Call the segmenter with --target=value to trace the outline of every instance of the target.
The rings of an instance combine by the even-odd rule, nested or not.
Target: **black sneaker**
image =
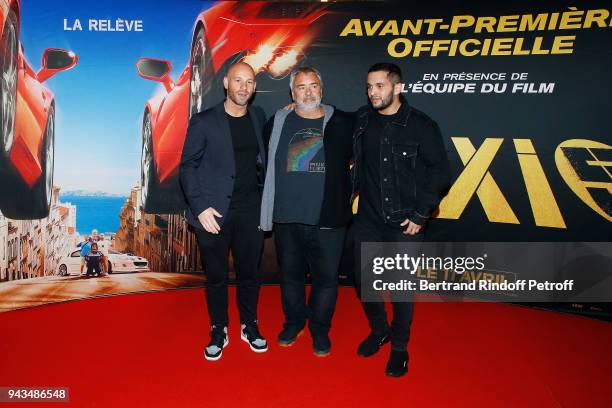
[[[315,356],[324,357],[330,354],[331,344],[330,340],[327,334],[318,334],[313,336],[313,349]]]
[[[400,377],[407,373],[408,368],[407,367],[409,357],[407,351],[401,350],[392,350],[386,367],[386,375],[393,377]]]
[[[227,327],[213,325],[211,328],[211,339],[208,345],[205,349],[204,355],[205,359],[211,361],[215,361],[221,358],[223,349],[228,345],[229,341],[227,334]]]
[[[371,356],[375,354],[379,351],[380,347],[390,341],[390,337],[388,333],[381,334],[379,333],[371,332],[368,336],[358,347],[357,354],[363,357],[367,357]]]
[[[267,342],[259,332],[256,320],[255,322],[247,324],[241,324],[241,339],[246,342],[250,345],[251,350],[257,353],[262,353],[268,350]]]
[[[303,327],[295,326],[291,326],[285,325],[281,332],[278,336],[278,344],[283,347],[288,347],[294,344],[297,338],[303,334]]]

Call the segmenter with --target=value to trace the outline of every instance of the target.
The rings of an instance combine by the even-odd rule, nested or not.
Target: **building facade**
[[[21,279],[26,279],[57,274],[57,267],[60,259],[68,253],[76,244],[78,238],[76,232],[76,207],[68,203],[60,203],[59,198],[60,188],[54,185],[49,214],[46,218],[38,220],[12,220],[0,215],[0,278],[0,282]]]
[[[120,226],[115,235],[114,245],[118,252],[129,252],[148,259],[151,271],[184,272],[201,272],[200,256],[196,236],[185,220],[184,215],[147,214],[142,210],[140,195],[140,189],[138,185],[133,188],[120,213]]]

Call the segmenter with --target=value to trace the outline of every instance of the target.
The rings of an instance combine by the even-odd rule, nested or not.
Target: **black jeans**
[[[215,235],[200,229],[196,229],[203,266],[207,279],[205,290],[209,316],[212,325],[228,326],[228,276],[229,250],[231,249],[237,284],[237,299],[241,323],[257,321],[257,306],[259,291],[259,283],[257,275],[263,240],[263,233],[259,228],[259,207],[243,209],[230,209],[219,234]]]
[[[281,286],[282,304],[285,315],[285,326],[304,327],[306,319],[309,319],[309,328],[312,334],[327,334],[330,328],[336,302],[338,286],[338,272],[346,231],[346,227],[327,229],[316,226],[292,223],[283,224],[277,223],[275,227],[275,241],[281,272]],[[312,280],[312,285],[307,307],[305,303],[305,274],[309,270]]]
[[[89,276],[95,274],[101,275],[102,271],[100,266],[100,262],[96,261],[97,262],[88,262],[87,265],[86,276]]]
[[[372,331],[379,334],[390,332],[392,349],[399,350],[405,350],[409,341],[411,324],[413,315],[413,303],[405,301],[394,301],[394,294],[391,292],[391,300],[393,311],[393,319],[390,329],[382,296],[379,302],[361,302]],[[374,225],[361,222],[357,219],[352,228],[354,228],[355,284],[358,294],[361,300],[361,242],[418,242],[423,240],[423,231],[413,236],[403,234],[400,228],[384,224]]]

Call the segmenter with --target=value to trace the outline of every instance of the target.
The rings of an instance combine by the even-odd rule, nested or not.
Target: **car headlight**
[[[257,73],[268,71],[271,76],[277,78],[282,78],[289,74],[298,63],[302,53],[296,48],[280,47],[270,44],[263,44],[255,52],[250,52],[243,58],[243,62],[249,64],[253,69]]]

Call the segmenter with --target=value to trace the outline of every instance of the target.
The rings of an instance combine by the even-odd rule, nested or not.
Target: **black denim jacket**
[[[386,128],[381,138],[380,153],[380,183],[382,206],[381,222],[399,224],[407,218],[416,224],[423,225],[429,219],[448,189],[450,182],[449,162],[438,125],[424,113],[408,105],[404,98],[400,96],[402,104],[395,119]],[[353,192],[359,192],[360,176],[359,166],[362,159],[362,137],[370,121],[377,112],[369,106],[364,106],[357,113],[357,121],[353,137],[354,165],[352,170]]]

